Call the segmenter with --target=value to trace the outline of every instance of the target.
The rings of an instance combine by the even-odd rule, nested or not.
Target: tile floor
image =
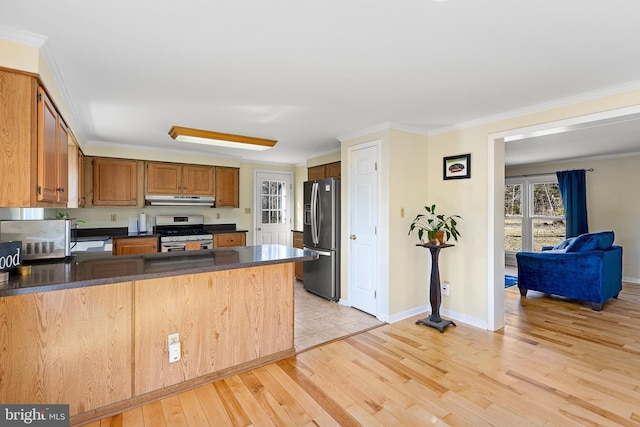
[[[296,280],[295,289],[294,336],[294,345],[297,352],[304,350],[323,343],[384,324],[373,316],[358,310],[335,302],[331,302],[304,290],[302,281]]]

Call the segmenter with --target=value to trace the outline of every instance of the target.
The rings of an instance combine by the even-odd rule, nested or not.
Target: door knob
[[[261,227],[258,227],[257,230],[260,231],[261,231]]]
[[[356,235],[354,234],[353,233],[350,237],[351,240],[356,240]]]

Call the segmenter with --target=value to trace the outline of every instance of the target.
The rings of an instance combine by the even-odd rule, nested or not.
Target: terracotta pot
[[[436,237],[439,243],[440,244],[444,244],[444,238],[445,232],[443,231],[437,231],[436,233]]]

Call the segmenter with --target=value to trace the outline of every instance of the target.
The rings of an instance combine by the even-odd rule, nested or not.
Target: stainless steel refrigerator
[[[319,255],[319,259],[314,261],[308,261],[304,263],[304,289],[317,295],[333,301],[338,301],[340,297],[340,180],[331,178],[304,182],[304,248],[316,251]]]

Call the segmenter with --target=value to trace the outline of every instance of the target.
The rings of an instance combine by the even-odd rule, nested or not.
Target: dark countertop
[[[128,233],[128,227],[105,227],[103,228],[79,228],[74,230],[75,236],[73,240],[77,241],[98,240],[106,240],[114,238],[131,237],[140,237],[159,236],[159,234],[152,232],[144,232]],[[211,234],[219,234],[241,232],[247,233],[249,230],[237,229],[235,224],[205,224],[204,227],[205,231]]]
[[[0,282],[0,297],[28,294],[101,285],[131,281],[244,268],[283,263],[316,260],[318,256],[317,252],[278,245],[258,245],[196,251],[157,253],[141,255],[113,256],[104,252],[81,252],[67,259],[56,262],[32,263],[30,275],[18,275],[15,269],[11,271],[8,282]]]

